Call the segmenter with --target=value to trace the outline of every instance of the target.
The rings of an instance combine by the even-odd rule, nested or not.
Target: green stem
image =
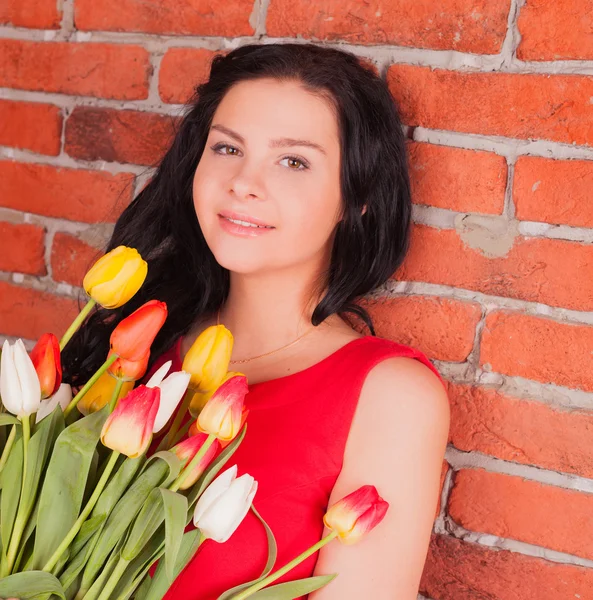
[[[288,572],[294,567],[339,535],[333,530],[329,535],[322,539],[317,543],[288,563],[283,567],[277,571],[271,574],[259,582],[242,591],[236,595],[233,595],[231,600],[243,600],[266,586]]]
[[[100,377],[119,357],[115,354],[114,354],[108,358],[76,395],[64,411],[64,417],[66,418],[82,398]]]
[[[124,381],[118,378],[110,401],[109,408],[110,414],[114,410],[117,404],[119,397]]]
[[[0,459],[0,473],[1,473],[5,465],[9,455],[16,436],[16,429],[17,425],[13,425],[11,431],[7,440]]]
[[[169,489],[174,492],[178,491],[178,490],[185,480],[197,465],[208,449],[212,444],[216,438],[216,435],[210,434],[198,451],[182,471],[180,474],[170,486]]]
[[[101,593],[98,600],[110,600],[111,594],[115,588],[121,577],[124,573],[130,561],[124,560],[126,559],[120,557],[120,558],[115,568],[106,584]]]
[[[174,445],[172,442],[175,438],[175,436],[179,429],[184,416],[187,412],[190,403],[196,391],[188,389],[185,394],[174,420],[167,434],[160,443],[156,451],[167,450]]]
[[[18,508],[7,554],[6,569],[8,574],[11,573],[18,552],[21,539],[26,523],[28,515],[26,516],[28,499],[24,498],[27,480],[28,445],[30,438],[30,427],[29,414],[20,418],[22,425],[23,455],[23,472],[21,486],[21,490]]]
[[[114,450],[111,455],[108,462],[94,491],[80,515],[68,533],[62,541],[54,553],[45,565],[42,570],[46,572],[50,572],[78,533],[83,524],[98,500],[107,482],[112,471],[115,466],[120,453]]]
[[[62,351],[73,335],[80,326],[86,317],[95,305],[97,301],[90,299],[80,312],[78,316],[74,320],[63,336],[60,341],[60,350]]]

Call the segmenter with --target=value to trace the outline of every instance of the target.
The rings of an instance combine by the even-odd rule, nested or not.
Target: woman
[[[353,301],[387,282],[402,260],[407,247],[411,206],[404,137],[396,108],[384,82],[352,54],[314,44],[245,45],[213,60],[209,81],[198,86],[171,146],[152,179],[119,218],[107,249],[123,244],[136,247],[149,263],[148,279],[133,300],[114,312],[97,311],[67,348],[64,358],[70,383],[84,382],[104,359],[113,325],[150,298],[166,301],[170,315],[153,346],[151,372],[170,357],[176,369],[198,334],[211,324],[223,323],[235,336],[230,369],[245,374],[251,387],[245,401],[250,411],[247,434],[233,458],[240,472],[250,472],[260,483],[253,503],[277,536],[279,568],[328,533],[321,520],[326,507],[365,483],[374,485],[391,506],[384,520],[359,544],[348,547],[334,541],[275,583],[320,574],[339,573],[331,583],[308,596],[312,600],[387,599],[416,600],[439,494],[441,466],[448,436],[449,405],[442,381],[423,353],[376,337],[370,315]],[[172,586],[166,600],[216,599],[224,590],[260,575],[267,557],[265,532],[251,512],[224,546],[208,541]],[[360,335],[344,316],[348,312],[360,316],[372,334]]]

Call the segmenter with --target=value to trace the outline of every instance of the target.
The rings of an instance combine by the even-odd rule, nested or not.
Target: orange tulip
[[[118,358],[109,368],[109,372],[113,374],[118,379],[125,381],[135,381],[142,378],[142,377],[146,372],[150,355],[148,351],[141,359],[136,361],[132,360],[127,360],[123,358]],[[108,357],[114,354],[114,350],[110,350]]]
[[[121,358],[131,361],[141,361],[150,351],[151,345],[166,319],[167,315],[167,307],[165,303],[157,300],[150,300],[120,322],[113,331],[110,337],[111,349]]]
[[[323,518],[324,524],[338,534],[338,540],[347,545],[354,544],[381,522],[390,505],[380,497],[375,486],[365,485],[338,501],[329,508]]]
[[[244,399],[248,392],[247,377],[243,375],[235,375],[220,385],[201,411],[195,424],[198,431],[216,436],[221,442],[230,441],[239,433],[249,411],[244,410]]]
[[[188,464],[197,453],[208,438],[207,434],[198,433],[179,443],[169,450],[180,458],[184,466]],[[187,477],[179,488],[183,490],[192,486],[203,473],[219,450],[220,444],[218,440],[214,440],[192,472]]]
[[[101,433],[101,441],[106,447],[119,452],[131,458],[135,458],[143,454],[148,448],[152,439],[153,427],[160,403],[160,388],[149,388],[141,384],[121,399],[116,407],[106,420]]]
[[[59,342],[56,336],[51,333],[46,333],[41,336],[31,352],[30,357],[38,376],[40,384],[42,397],[45,398],[49,397],[56,393],[61,384],[62,374],[61,360]]]

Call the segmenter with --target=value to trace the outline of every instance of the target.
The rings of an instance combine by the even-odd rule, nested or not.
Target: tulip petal
[[[345,536],[340,536],[341,540],[344,544],[351,545],[359,541],[363,536],[369,532],[381,522],[387,512],[389,505],[386,501],[380,501],[367,510],[356,522],[356,523],[352,530]]]
[[[37,373],[22,340],[18,339],[15,343],[13,350],[14,363],[18,376],[21,392],[21,415],[16,416],[20,416],[33,414],[39,408],[41,400],[41,388]]]
[[[153,433],[160,431],[167,423],[178,406],[188,386],[191,376],[190,374],[183,371],[179,371],[171,374],[158,386],[161,391],[159,410],[153,428]]]
[[[14,362],[13,353],[13,348],[6,339],[3,344],[0,362],[0,394],[4,405],[8,412],[18,416],[21,410],[20,399],[21,392],[19,380]]]
[[[146,384],[146,387],[154,387],[159,386],[169,371],[172,364],[172,360],[168,360],[155,372]]]
[[[199,522],[205,512],[230,486],[236,475],[238,468],[236,464],[218,475],[203,492],[199,498],[194,511],[194,525],[199,528]]]
[[[46,416],[52,413],[55,408],[59,405],[63,412],[72,399],[72,390],[70,384],[61,384],[57,392],[51,397],[41,401],[40,406],[36,414],[35,424],[39,422]]]

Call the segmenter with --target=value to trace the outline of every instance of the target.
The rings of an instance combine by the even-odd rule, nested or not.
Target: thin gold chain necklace
[[[311,328],[292,342],[275,350],[256,356],[247,359],[239,360],[230,360],[229,362],[233,364],[243,363],[272,354],[286,348],[290,347],[296,343],[306,335],[311,332],[315,328]],[[217,316],[217,325],[220,325],[220,307]]]

